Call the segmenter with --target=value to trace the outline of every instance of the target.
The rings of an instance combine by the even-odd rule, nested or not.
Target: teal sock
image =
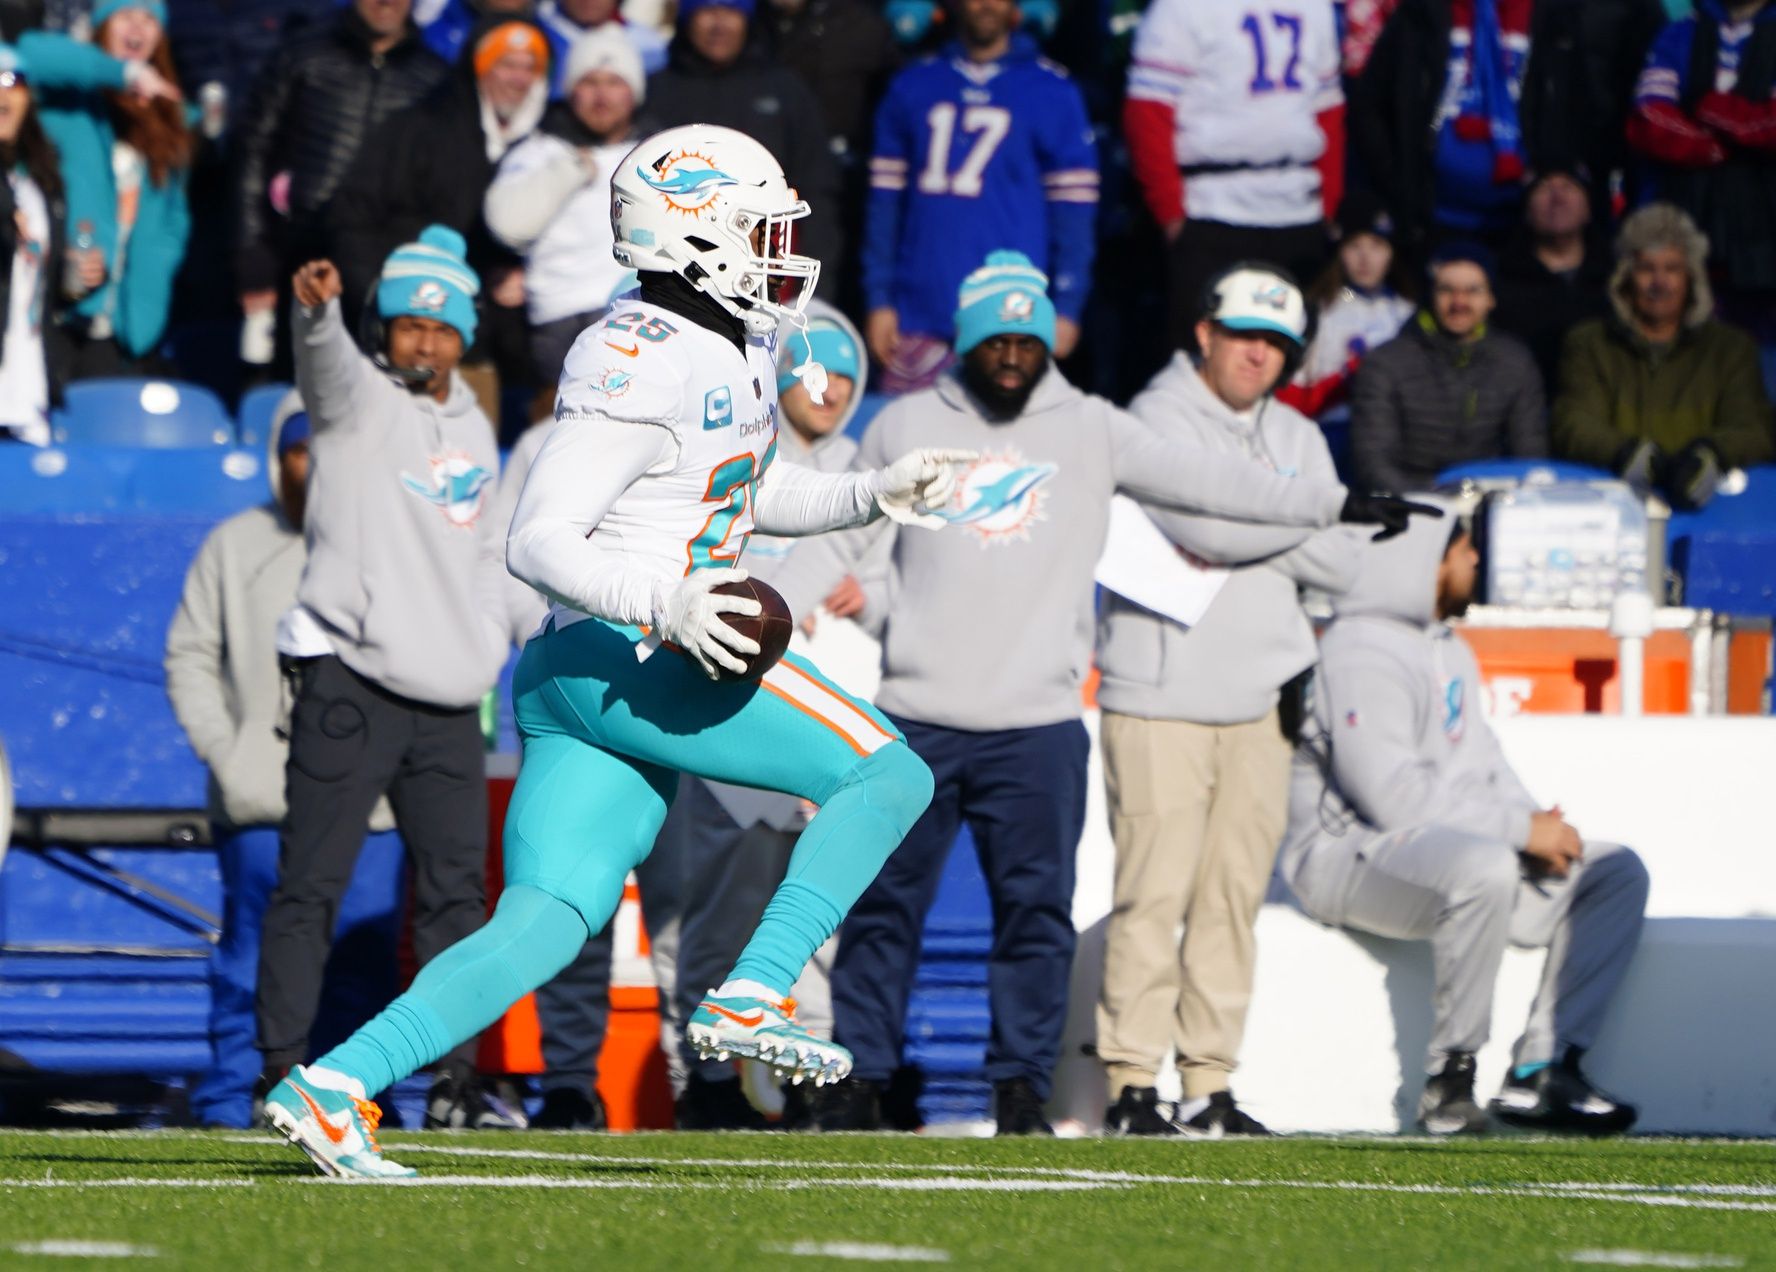
[[[523,996],[549,981],[576,956],[589,937],[586,923],[570,905],[539,889],[521,885],[506,889],[486,925],[439,955],[420,971],[409,990],[316,1064],[360,1081],[372,1094],[436,1061],[455,1046],[477,1035]]]
[[[896,741],[862,760],[824,803],[797,841],[784,881],[773,896],[728,979],[756,980],[786,997],[810,959],[834,931],[930,802],[933,786],[929,770],[904,742]]]
[[[1516,1081],[1525,1081],[1538,1072],[1548,1067],[1550,1062],[1545,1061],[1516,1065],[1511,1072],[1512,1079]]]

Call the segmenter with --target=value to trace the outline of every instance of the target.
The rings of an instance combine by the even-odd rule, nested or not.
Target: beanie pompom
[[[463,235],[448,226],[437,224],[432,224],[423,229],[418,236],[417,242],[440,249],[458,258],[466,258],[466,241]]]

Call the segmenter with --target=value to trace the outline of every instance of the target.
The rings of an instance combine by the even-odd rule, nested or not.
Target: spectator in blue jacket
[[[961,281],[991,250],[1020,250],[1048,275],[1057,316],[1053,353],[1064,359],[1076,344],[1091,273],[1099,181],[1096,150],[1082,95],[1063,69],[1043,59],[1033,38],[1016,30],[1022,17],[1016,0],[953,0],[957,40],[896,76],[877,113],[863,256],[867,344],[885,372],[882,388],[892,393],[928,387],[952,360],[952,310]]]
[[[570,49],[582,36],[609,29],[619,32],[636,51],[646,76],[664,69],[667,62],[667,39],[658,29],[627,20],[622,14],[618,0],[541,0],[534,16],[548,34],[553,50],[552,65],[556,68],[552,96],[560,99],[570,95],[574,82],[566,73]]]
[[[149,101],[113,89],[46,91],[42,114],[44,126],[58,148],[67,194],[65,229],[69,250],[68,279],[71,305],[60,319],[69,342],[68,379],[141,374],[152,371],[171,307],[173,280],[183,259],[191,225],[186,186],[195,144],[180,103],[166,98]],[[99,0],[93,11],[95,45],[121,62],[145,62],[177,88],[166,32],[164,0]]]

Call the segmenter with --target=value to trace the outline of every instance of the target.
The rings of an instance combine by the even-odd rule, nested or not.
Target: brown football
[[[713,591],[719,594],[750,597],[760,602],[761,612],[755,616],[724,614],[723,619],[730,627],[759,644],[760,652],[749,657],[736,654],[749,665],[745,674],[737,674],[719,667],[719,679],[726,681],[740,680],[751,681],[758,680],[781,659],[788,648],[793,632],[793,619],[785,601],[777,591],[760,580],[749,578],[742,581],[718,585]]]

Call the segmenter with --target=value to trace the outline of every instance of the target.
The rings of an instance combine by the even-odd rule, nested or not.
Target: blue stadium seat
[[[156,450],[132,447],[100,446],[38,448],[14,445],[0,447],[0,507],[8,516],[151,515],[217,520],[269,499],[264,453],[256,449]]]
[[[233,443],[236,429],[220,398],[208,390],[194,384],[165,380],[103,379],[77,382],[67,387],[65,405],[52,415],[52,434],[58,444],[148,447],[162,449],[220,447]]]
[[[1456,485],[1466,478],[1481,481],[1515,478],[1521,479],[1534,470],[1550,471],[1557,481],[1583,481],[1608,480],[1613,475],[1605,470],[1581,464],[1544,458],[1538,459],[1501,458],[1477,461],[1451,467],[1438,476],[1438,486]]]
[[[271,422],[279,404],[293,386],[281,383],[266,384],[250,390],[241,398],[237,416],[237,440],[242,446],[263,448],[268,445]]]
[[[1737,495],[1720,494],[1702,511],[1673,514],[1668,531],[1669,558],[1684,578],[1684,603],[1736,615],[1776,616],[1776,466],[1760,466],[1746,470],[1747,488]]]

